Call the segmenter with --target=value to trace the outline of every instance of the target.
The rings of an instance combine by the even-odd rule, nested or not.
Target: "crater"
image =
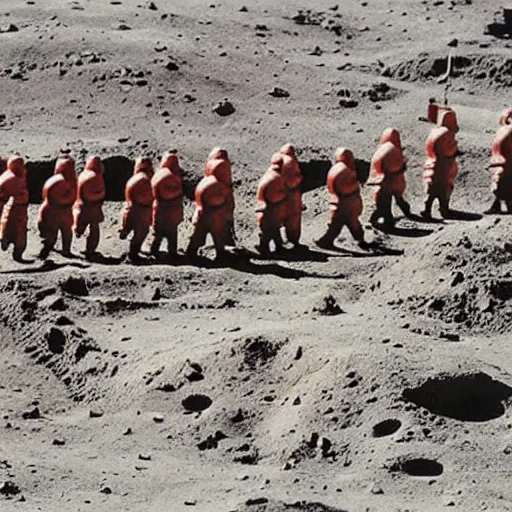
[[[421,458],[408,458],[400,459],[391,466],[390,470],[393,472],[401,472],[410,476],[417,477],[436,477],[443,474],[444,468],[442,464],[435,460],[419,457]]]
[[[183,407],[189,412],[201,412],[207,409],[211,406],[213,402],[208,396],[199,394],[193,394],[195,395],[190,395],[183,400],[182,403]]]
[[[512,388],[482,372],[457,375],[439,375],[428,379],[418,387],[404,389],[403,394],[404,399],[426,409],[432,413],[461,421],[474,422],[486,422],[502,416],[505,412],[504,402],[512,396]]]
[[[400,420],[396,419],[387,419],[373,426],[372,433],[373,437],[378,438],[389,436],[395,433],[400,429],[402,424]]]

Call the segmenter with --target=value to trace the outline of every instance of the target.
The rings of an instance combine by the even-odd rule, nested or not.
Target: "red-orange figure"
[[[231,171],[229,161],[222,159],[216,159],[208,164],[208,174],[203,177],[196,187],[195,196],[196,207],[193,217],[194,230],[186,252],[188,256],[196,256],[199,249],[205,244],[207,235],[211,234],[215,247],[217,260],[227,255],[226,247],[230,238],[229,231],[233,216],[232,208]]]
[[[458,170],[456,158],[458,151],[455,135],[458,130],[457,118],[455,112],[451,110],[441,112],[438,122],[439,126],[432,129],[427,139],[426,146],[427,157],[425,165],[424,180],[427,195],[424,209],[420,214],[426,218],[431,218],[433,202],[438,199],[441,215],[444,219],[449,216],[450,212],[449,204]]]
[[[490,208],[486,213],[501,213],[501,202],[504,201],[508,213],[512,213],[512,109],[507,109],[500,117],[500,127],[492,144],[492,153],[490,167],[492,174],[492,184],[491,189],[495,197],[494,201]]]
[[[374,225],[378,225],[382,218],[384,228],[391,228],[395,221],[392,214],[392,199],[394,198],[397,205],[408,218],[411,214],[410,206],[404,198],[406,183],[405,177],[406,165],[402,149],[400,135],[397,129],[387,128],[380,137],[379,144],[371,160],[370,175],[367,184],[377,187],[374,193],[375,209],[369,221]]]
[[[169,256],[173,256],[177,255],[178,227],[183,220],[183,195],[181,170],[179,163],[178,155],[174,153],[168,153],[163,156],[160,167],[151,179],[153,198],[153,210],[152,225],[154,233],[154,238],[151,247],[151,254],[157,257],[163,239],[167,239]]]
[[[346,225],[355,240],[364,246],[364,231],[359,219],[363,209],[363,205],[360,193],[360,187],[356,170],[353,153],[349,150],[344,148],[338,148],[335,154],[335,163],[327,175],[327,188],[329,196],[329,213],[328,230],[320,239],[316,241],[317,245],[323,248],[332,248],[334,241],[343,229]]]
[[[125,207],[122,216],[120,235],[120,239],[125,240],[133,230],[133,235],[130,242],[129,255],[130,260],[135,261],[140,260],[140,253],[142,245],[148,234],[152,223],[152,209],[153,199],[151,183],[151,179],[153,176],[153,167],[150,159],[140,157],[135,161],[134,174],[128,181],[125,188]]]
[[[281,235],[280,230],[285,224],[288,217],[288,192],[283,175],[284,169],[284,156],[279,153],[272,155],[271,165],[261,179],[258,186],[257,195],[258,206],[256,210],[257,214],[257,220],[260,231],[259,238],[259,244],[257,248],[262,255],[270,255],[270,242],[273,241],[277,251],[282,248],[283,242]]]
[[[77,197],[73,207],[74,219],[74,230],[77,238],[81,237],[88,228],[89,230],[86,243],[86,258],[90,258],[94,255],[99,244],[100,236],[100,224],[104,219],[102,206],[106,193],[104,178],[104,166],[99,156],[92,156],[87,161],[84,170],[78,177],[78,184]]]
[[[302,198],[301,185],[303,178],[295,152],[295,147],[291,144],[286,144],[280,150],[281,155],[283,155],[283,170],[282,174],[287,190],[287,205],[288,211],[284,226],[287,240],[295,246],[300,246],[302,212],[304,208]]]
[[[39,212],[38,226],[40,234],[43,240],[43,247],[39,255],[40,259],[46,259],[56,243],[59,231],[62,237],[62,252],[64,256],[71,256],[73,217],[72,208],[77,196],[77,177],[75,169],[75,161],[68,156],[58,158],[53,176],[45,182],[42,193],[43,202]]]
[[[7,203],[3,209],[0,229],[1,247],[5,252],[12,243],[14,245],[13,258],[17,261],[23,261],[23,254],[26,248],[27,242],[27,230],[29,193],[27,186],[27,173],[24,161],[19,155],[12,155],[7,162],[7,170],[0,175],[0,195],[2,199],[9,198]]]
[[[231,210],[231,218],[229,222],[229,227],[227,237],[226,245],[231,246],[236,246],[234,226],[234,213],[235,205],[232,181],[232,174],[231,163],[226,149],[219,147],[215,147],[211,151],[205,164],[205,176],[211,175],[211,170],[214,169],[218,160],[225,160],[229,165],[229,169],[230,180],[229,189],[230,193],[228,197],[230,212]]]

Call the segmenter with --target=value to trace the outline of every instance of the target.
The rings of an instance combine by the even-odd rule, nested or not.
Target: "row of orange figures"
[[[104,219],[102,207],[106,195],[103,163],[97,155],[89,158],[83,171],[77,176],[74,160],[69,155],[57,159],[54,175],[45,182],[42,193],[43,201],[39,211],[38,227],[43,243],[39,257],[45,260],[53,249],[60,231],[63,254],[70,255],[73,232],[80,238],[87,230],[86,257],[94,258],[100,239],[100,224]],[[181,171],[177,153],[167,153],[155,173],[151,159],[141,157],[136,160],[133,175],[126,184],[124,208],[121,221],[120,237],[123,241],[131,234],[129,257],[133,260],[139,259],[142,245],[153,227],[154,236],[151,246],[151,255],[158,256],[163,239],[167,240],[169,257],[177,255],[178,227],[183,220],[183,192]],[[257,219],[260,240],[257,247],[261,254],[269,255],[271,241],[278,251],[283,245],[281,230],[285,230],[287,241],[295,247],[300,246],[303,205],[301,187],[303,178],[293,145],[287,144],[272,156],[270,166],[259,182],[257,193]],[[194,256],[205,243],[208,233],[212,236],[218,259],[226,255],[226,248],[235,245],[234,226],[234,201],[231,166],[227,151],[221,148],[213,148],[205,163],[204,174],[195,191],[194,230],[186,251],[187,255]],[[441,216],[450,216],[450,201],[457,174],[457,116],[450,107],[431,104],[429,108],[429,120],[435,124],[427,138],[424,177],[426,196],[422,217],[430,219],[434,201],[438,199]],[[370,220],[373,225],[385,230],[393,226],[392,199],[408,218],[412,211],[404,197],[406,165],[399,132],[391,127],[384,131],[371,161],[370,175],[367,184],[373,187],[375,207]],[[335,154],[335,161],[326,178],[329,201],[329,218],[326,233],[315,243],[323,248],[330,248],[345,225],[359,245],[365,246],[364,233],[360,220],[363,207],[353,153],[349,149],[339,148]],[[0,178],[0,237],[2,250],[14,245],[13,258],[22,261],[27,241],[28,202],[27,175],[24,160],[17,154],[8,159]],[[512,214],[512,109],[507,109],[500,118],[500,127],[493,142],[490,167],[492,171],[494,201],[488,213],[499,213],[502,200]]]

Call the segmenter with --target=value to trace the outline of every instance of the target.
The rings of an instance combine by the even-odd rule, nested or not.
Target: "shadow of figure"
[[[350,249],[334,245],[331,250],[338,252],[347,256],[347,257],[366,258],[376,257],[393,256],[401,256],[405,253],[403,249],[396,249],[388,247],[381,243],[376,241],[367,244],[368,250],[366,251],[363,249],[359,250]]]
[[[0,271],[0,274],[25,274],[42,273],[54,271],[66,267],[73,267],[81,269],[88,269],[92,265],[75,262],[69,262],[57,263],[51,259],[46,259],[40,266],[33,268],[27,268],[15,270]]]
[[[285,279],[315,278],[322,279],[342,279],[347,278],[345,274],[339,273],[331,275],[323,274],[285,267],[272,260],[263,259],[260,255],[244,248],[231,253],[221,260],[212,260],[202,256],[191,257],[183,256],[180,261],[171,263],[181,265],[193,265],[200,268],[212,269],[229,268],[237,271],[254,275],[273,275]],[[257,264],[251,261],[256,255],[259,261],[270,261],[266,263]]]
[[[395,225],[391,227],[385,231],[387,234],[404,237],[411,238],[420,238],[425,237],[433,233],[433,229],[426,229],[414,227],[407,228],[405,227],[399,227]]]
[[[459,210],[454,210],[450,209],[444,217],[447,221],[448,220],[475,221],[483,219],[483,215],[478,213],[461,211]]]

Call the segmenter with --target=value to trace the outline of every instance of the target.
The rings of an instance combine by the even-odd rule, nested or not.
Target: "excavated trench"
[[[404,399],[426,409],[434,414],[468,422],[486,422],[502,416],[505,412],[505,403],[512,395],[512,388],[482,372],[457,375],[440,375],[430,378],[418,387],[404,389],[403,394]]]
[[[121,155],[114,155],[103,159],[104,169],[104,175],[106,190],[106,200],[116,202],[124,201],[124,192],[126,183],[133,174],[134,160]],[[38,204],[42,202],[42,191],[45,181],[53,175],[56,159],[51,160],[27,161],[27,181],[29,192],[29,201],[33,204]],[[194,192],[199,178],[190,174],[182,169],[183,179],[183,188],[185,196],[192,200],[194,197]],[[80,168],[76,169],[80,172]]]

